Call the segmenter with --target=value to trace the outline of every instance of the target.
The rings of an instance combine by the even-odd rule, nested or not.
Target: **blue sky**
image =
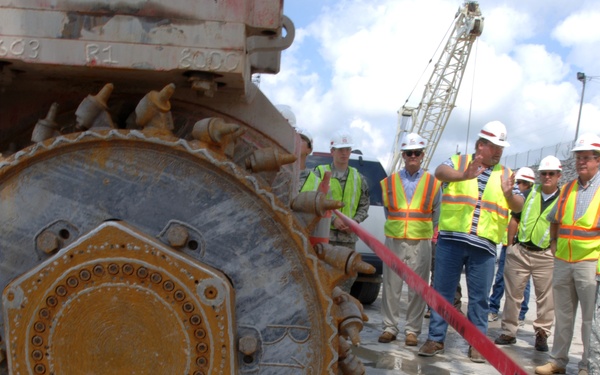
[[[276,104],[289,104],[297,117],[298,126],[309,130],[315,139],[315,150],[326,151],[331,136],[339,129],[349,130],[362,152],[377,157],[387,166],[397,125],[397,112],[414,88],[409,104],[417,104],[433,66],[426,64],[444,38],[462,1],[443,0],[289,0],[284,2],[284,13],[295,23],[296,35],[293,45],[283,52],[280,74],[261,76],[260,88]],[[511,145],[503,154],[509,155],[570,140],[575,135],[582,85],[575,77],[579,70],[593,77],[600,76],[600,1],[528,0],[481,0],[479,4],[485,20],[483,33],[473,48],[454,110],[433,156],[430,168],[434,168],[458,149],[472,151],[477,132],[488,121],[499,120],[506,124]],[[579,133],[592,132],[600,133],[600,77],[587,82]],[[467,123],[471,124],[467,144]],[[418,79],[426,68],[423,81]]]

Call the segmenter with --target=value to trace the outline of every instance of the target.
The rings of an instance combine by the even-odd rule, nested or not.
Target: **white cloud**
[[[265,75],[261,88],[276,103],[290,104],[296,113],[300,126],[308,128],[315,138],[315,150],[327,150],[330,136],[339,128],[350,129],[359,148],[365,153],[377,156],[386,167],[397,125],[397,112],[411,94],[408,104],[414,106],[419,102],[437,56],[428,64],[436,49],[442,47],[459,3],[449,0],[352,0],[336,1],[328,0],[311,24],[297,25],[297,38],[292,47],[283,53],[281,74],[273,77]],[[472,52],[454,110],[432,160],[431,169],[458,149],[464,151],[468,139],[468,152],[472,151],[474,141],[481,126],[490,120],[502,120],[508,127],[511,147],[505,150],[506,155],[567,140],[574,136],[582,84],[575,79],[576,70],[600,74],[597,62],[600,57],[600,29],[594,26],[600,22],[600,7],[593,2],[531,1],[507,0],[501,4],[491,1],[481,0],[480,4],[485,20],[483,34]],[[586,90],[580,129],[594,130],[600,119],[600,80],[591,80]]]

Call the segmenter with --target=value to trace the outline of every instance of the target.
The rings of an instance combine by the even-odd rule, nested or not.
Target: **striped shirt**
[[[439,237],[445,240],[449,240],[462,242],[472,246],[486,250],[496,257],[497,244],[487,239],[477,235],[477,225],[479,220],[481,209],[481,198],[494,167],[492,166],[484,170],[481,174],[477,176],[478,186],[478,200],[474,211],[472,224],[469,233],[442,231],[439,232]],[[523,196],[516,184],[513,188],[513,194]],[[450,158],[442,164],[449,166],[454,169],[454,164]],[[450,184],[446,182],[442,186],[444,190]]]

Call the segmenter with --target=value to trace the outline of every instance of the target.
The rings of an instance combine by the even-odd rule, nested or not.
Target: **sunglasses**
[[[404,154],[409,157],[412,157],[413,155],[417,157],[421,156],[422,152],[423,151],[417,150],[415,151],[411,150],[409,151],[404,151]]]
[[[530,183],[529,182],[522,180],[520,180],[516,182],[518,186],[519,185],[523,185],[522,184],[526,185]]]
[[[543,176],[555,176],[556,174],[556,172],[541,172],[539,173]]]

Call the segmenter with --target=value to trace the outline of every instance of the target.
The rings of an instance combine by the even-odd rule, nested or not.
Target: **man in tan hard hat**
[[[513,241],[517,231],[518,222],[511,220],[505,233],[500,254],[497,263],[496,275],[489,300],[489,304],[490,312],[488,316],[488,322],[492,322],[498,320],[501,303],[505,290],[504,274],[506,254],[507,248],[513,245]],[[522,167],[515,173],[515,181],[519,190],[524,194],[531,189],[535,182],[535,174],[531,168],[527,167]],[[525,316],[528,310],[528,304],[530,296],[530,283],[527,282],[524,293],[524,297],[519,314],[519,326],[524,325]]]
[[[506,127],[500,121],[493,121],[483,126],[475,145],[475,153],[471,155],[454,155],[436,169],[435,175],[443,184],[443,191],[439,227],[439,234],[436,248],[434,288],[451,304],[464,268],[467,283],[469,300],[467,317],[483,334],[487,334],[489,306],[488,298],[494,275],[497,244],[501,243],[508,223],[509,210],[520,212],[524,199],[514,183],[514,176],[510,170],[499,164],[504,148],[510,145],[506,141]],[[433,311],[430,319],[428,340],[421,346],[418,355],[430,357],[444,352],[444,345],[448,324],[437,312]],[[468,354],[471,361],[479,363],[485,362],[484,357],[474,348],[470,346]]]
[[[368,211],[370,203],[367,179],[359,173],[357,169],[349,166],[351,152],[354,145],[352,137],[347,131],[337,131],[331,139],[330,146],[333,162],[327,165],[320,165],[315,168],[316,177],[322,178],[327,171],[331,171],[330,190],[332,199],[343,202],[344,206],[340,211],[345,215],[358,223],[363,222],[368,216]],[[342,220],[334,215],[332,219],[329,243],[334,246],[343,246],[355,250],[358,238]],[[348,293],[355,278],[348,280],[341,288]]]
[[[548,215],[548,219],[551,223],[550,232],[550,246],[555,258],[553,276],[553,295],[555,306],[555,334],[551,354],[551,360],[546,364],[535,368],[535,374],[564,374],[569,360],[569,351],[572,339],[578,303],[581,307],[581,334],[584,348],[581,360],[578,364],[579,375],[588,375],[588,361],[591,345],[592,320],[594,315],[594,302],[597,290],[598,259],[600,255],[600,181],[599,173],[600,157],[600,136],[589,133],[579,137],[573,149],[575,156],[578,178],[566,184],[562,189],[556,205]],[[594,349],[598,350],[597,343]]]
[[[541,160],[538,170],[540,175],[540,184],[536,185],[527,193],[522,212],[513,214],[511,223],[518,223],[517,242],[512,246],[508,247],[504,272],[506,296],[504,309],[502,317],[502,333],[494,342],[499,345],[507,345],[516,343],[516,335],[518,327],[518,316],[524,296],[524,291],[532,276],[535,290],[537,316],[533,323],[535,334],[535,350],[544,352],[548,350],[547,338],[550,334],[554,318],[554,302],[552,292],[552,276],[554,265],[554,256],[550,249],[550,223],[546,217],[555,205],[559,194],[558,182],[561,177],[562,166],[560,160],[553,156],[548,156]]]
[[[429,280],[432,251],[433,228],[437,225],[441,197],[440,184],[433,176],[421,168],[425,153],[426,141],[417,133],[409,133],[403,139],[401,145],[402,157],[404,161],[404,168],[381,181],[382,195],[386,218],[384,229],[386,240],[386,246],[424,280]],[[400,319],[400,302],[404,280],[384,264],[383,271],[382,313],[384,330],[377,341],[387,343],[396,340],[399,331],[398,326]],[[405,345],[414,347],[418,344],[417,336],[421,333],[426,303],[415,291],[409,288],[406,308]]]

